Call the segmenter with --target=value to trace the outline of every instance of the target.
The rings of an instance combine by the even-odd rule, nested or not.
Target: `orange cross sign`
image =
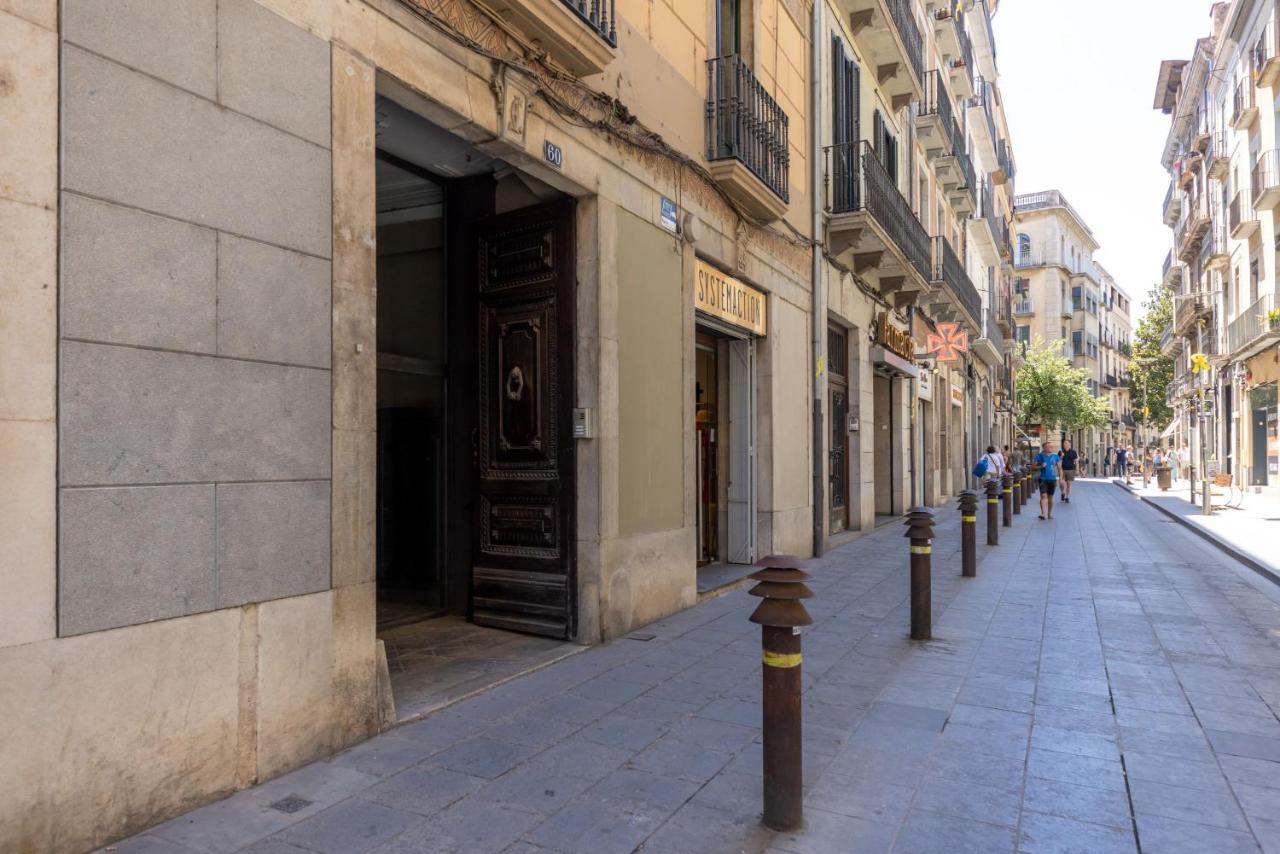
[[[968,336],[957,323],[947,322],[937,324],[937,333],[930,333],[927,337],[927,347],[929,352],[936,352],[938,361],[955,361],[960,359],[960,354],[968,352]]]

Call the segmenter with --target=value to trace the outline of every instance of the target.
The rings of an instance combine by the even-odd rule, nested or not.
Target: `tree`
[[[1146,312],[1135,333],[1129,385],[1132,404],[1141,421],[1148,421],[1158,434],[1172,421],[1172,412],[1166,401],[1166,388],[1173,379],[1173,360],[1161,352],[1161,339],[1172,321],[1173,309],[1170,292],[1158,284],[1152,287],[1144,304]],[[1143,407],[1149,408],[1149,417],[1143,417]]]
[[[1105,402],[1092,394],[1087,386],[1088,372],[1082,368],[1075,368],[1062,354],[1065,341],[1044,342],[1037,340],[1027,351],[1024,364],[1018,371],[1016,388],[1019,421],[1025,424],[1040,424],[1051,430],[1072,430],[1091,427],[1101,427],[1110,422],[1110,412]]]

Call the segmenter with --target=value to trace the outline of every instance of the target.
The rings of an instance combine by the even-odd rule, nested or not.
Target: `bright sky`
[[[1159,209],[1170,179],[1159,161],[1170,118],[1152,107],[1160,62],[1165,59],[1190,59],[1195,39],[1211,35],[1210,0],[1076,0],[1070,3],[1052,3],[1047,0],[1004,0],[993,19],[1000,79],[1017,166],[1016,187],[1019,194],[1059,188],[1090,227],[1101,247],[1095,256],[1133,300],[1135,323],[1149,287],[1159,280],[1164,257],[1171,246],[1171,232],[1162,222]]]

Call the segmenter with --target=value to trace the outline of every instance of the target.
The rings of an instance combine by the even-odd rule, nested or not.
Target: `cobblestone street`
[[[912,644],[907,635],[907,545],[901,524],[887,526],[814,562],[813,627],[804,634],[806,824],[802,832],[774,834],[760,827],[760,630],[746,620],[756,601],[739,589],[606,645],[583,652],[348,751],[164,824],[107,850],[153,854],[248,851],[275,854],[380,852],[838,852],[1235,852],[1280,850],[1280,591],[1112,483],[1078,482],[1075,500],[1041,523],[1031,502],[994,549],[984,545],[985,520],[979,521],[978,578],[959,578],[959,516],[953,506],[939,509],[933,575],[934,641]]]

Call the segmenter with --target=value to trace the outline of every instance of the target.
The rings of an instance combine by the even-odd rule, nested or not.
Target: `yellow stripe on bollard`
[[[977,522],[977,518],[976,514],[971,516],[962,516],[961,518],[962,522]]]
[[[991,498],[987,500],[988,504],[993,504],[991,505],[999,504],[999,499],[995,498]]]
[[[912,545],[910,548],[910,554],[931,554],[931,546],[918,546]]]
[[[767,666],[782,668],[791,668],[799,666],[802,660],[802,656],[800,653],[790,654],[777,653],[764,650],[762,657],[763,663]]]

